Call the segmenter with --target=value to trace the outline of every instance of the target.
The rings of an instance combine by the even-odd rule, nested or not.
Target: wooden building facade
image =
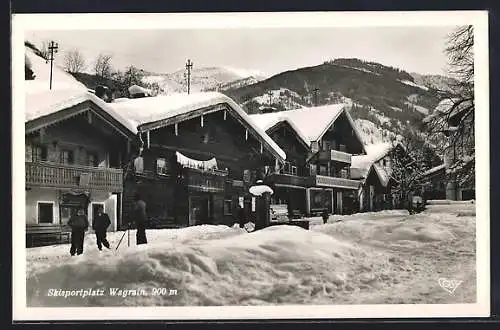
[[[356,195],[360,182],[351,178],[350,173],[351,155],[364,153],[364,148],[353,122],[348,113],[341,107],[335,105],[331,106],[294,110],[279,113],[256,115],[250,116],[286,151],[287,159],[284,164],[266,177],[266,183],[272,187],[275,191],[272,202],[276,204],[287,204],[289,214],[297,217],[305,215],[318,215],[325,210],[331,214],[340,214],[349,213],[356,199]],[[315,113],[324,116],[315,120]]]
[[[102,206],[113,222],[108,230],[116,230],[118,220],[121,216],[121,203],[123,188],[123,175],[122,164],[126,163],[135,135],[128,127],[108,113],[103,107],[105,103],[91,94],[84,94],[83,102],[63,108],[47,115],[29,120],[25,125],[26,212],[27,234],[38,231],[36,227],[64,227],[71,216],[76,213],[78,208],[83,208],[91,223],[98,207]]]
[[[244,209],[245,221],[252,220],[255,216],[255,199],[250,196],[248,188],[255,183],[261,173],[258,169],[285,161],[285,153],[263,132],[253,125],[244,111],[230,99],[219,93],[199,93],[172,97],[164,96],[123,101],[116,104],[117,110],[128,111],[138,124],[139,137],[142,142],[141,151],[130,165],[125,175],[122,228],[132,220],[133,197],[137,192],[146,203],[148,216],[153,227],[179,227],[203,224],[224,224],[231,225],[240,221],[238,205]],[[154,118],[150,116],[140,117],[145,113],[155,113]],[[183,98],[181,105],[177,106],[178,98]],[[166,105],[169,110],[162,112]]]

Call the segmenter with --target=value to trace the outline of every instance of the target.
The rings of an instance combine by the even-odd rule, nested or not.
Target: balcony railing
[[[44,162],[36,163],[26,162],[26,184],[32,186],[63,188],[69,188],[95,190],[113,192],[123,192],[123,169],[91,167]]]
[[[349,153],[331,149],[330,151],[320,151],[319,155],[319,159],[322,160],[328,160],[351,164],[351,159],[352,155]]]
[[[228,170],[217,169],[213,168],[211,169],[205,168],[185,167],[185,170],[186,168],[188,174],[193,173],[197,173],[205,175],[211,175],[220,176],[224,176],[224,177],[228,176],[229,172]]]
[[[281,174],[273,174],[266,178],[266,180],[270,183],[288,185],[298,186],[305,187],[307,179],[306,177],[296,176],[297,175]]]
[[[310,176],[309,182],[311,185],[329,187],[339,188],[352,189],[357,189],[360,185],[360,181],[342,178],[325,176],[320,175]]]

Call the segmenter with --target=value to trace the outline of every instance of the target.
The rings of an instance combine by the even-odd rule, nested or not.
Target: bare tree
[[[64,61],[64,66],[66,71],[72,73],[78,73],[82,71],[85,67],[85,61],[83,56],[81,52],[77,49],[74,49],[69,51],[65,54]]]
[[[445,141],[443,151],[450,178],[461,184],[474,180],[475,154],[474,131],[475,113],[474,90],[474,31],[472,26],[464,26],[458,28],[448,36],[445,50],[449,60],[449,75],[456,79],[450,85],[448,91],[441,91],[443,101],[433,114],[424,120],[426,127],[432,138],[440,138]]]
[[[112,74],[112,67],[111,63],[112,55],[106,54],[101,54],[103,53],[99,54],[95,61],[94,66],[94,71],[96,75],[97,76],[101,78],[111,78]]]

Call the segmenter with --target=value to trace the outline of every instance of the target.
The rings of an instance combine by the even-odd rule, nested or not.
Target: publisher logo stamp
[[[455,291],[463,281],[459,280],[455,280],[443,278],[439,278],[438,281],[439,284],[444,290],[453,295]]]

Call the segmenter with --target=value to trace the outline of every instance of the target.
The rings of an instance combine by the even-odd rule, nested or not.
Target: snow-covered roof
[[[345,113],[352,126],[355,133],[360,141],[363,141],[353,120],[347,111],[345,111],[345,104],[337,104],[297,109],[266,114],[258,114],[250,116],[255,123],[265,131],[279,122],[286,119],[296,129],[298,134],[303,135],[309,143],[313,141],[318,141],[341,114]]]
[[[88,91],[87,87],[79,82],[72,76],[56,66],[53,67],[53,82],[52,89],[49,89],[50,64],[46,64],[44,59],[33,53],[31,49],[26,46],[26,57],[30,60],[34,74],[36,75],[34,80],[25,80],[25,123],[60,111],[87,101],[91,101],[119,122],[126,128],[134,134],[137,132],[137,128],[125,118],[118,113],[105,102],[94,94]]]
[[[366,179],[368,176],[371,168],[373,167],[381,182],[383,186],[386,186],[390,178],[390,174],[384,169],[375,163],[388,154],[394,147],[393,143],[386,142],[374,144],[364,146],[367,153],[366,155],[358,155],[352,156],[351,161],[351,174],[354,174],[354,178],[361,179],[361,178]]]
[[[302,140],[303,143],[309,147],[311,143],[309,139],[292,120],[285,116],[278,115],[269,117],[262,117],[265,115],[250,115],[251,119],[262,129],[267,132],[271,128],[279,123],[284,122],[288,123],[296,133],[298,137]],[[270,113],[273,114],[280,114],[283,112]]]
[[[377,164],[373,164],[373,167],[375,171],[378,176],[381,183],[383,187],[386,187],[388,184],[391,176],[390,175],[386,170]]]
[[[369,155],[373,162],[375,162],[386,156],[395,146],[393,143],[389,142],[381,142],[383,143],[370,144],[365,146],[366,151],[368,156]]]
[[[232,110],[262,138],[282,159],[286,159],[286,154],[259,126],[254,123],[243,109],[230,98],[223,94],[216,92],[201,92],[188,94],[182,93],[125,100],[109,103],[112,108],[126,118],[140,130],[149,124],[151,124],[195,111],[203,108],[207,108],[219,104],[228,104],[230,112]]]
[[[133,85],[129,87],[128,90],[131,95],[141,94],[142,93],[146,95],[152,95],[152,91],[149,89],[137,85]]]

